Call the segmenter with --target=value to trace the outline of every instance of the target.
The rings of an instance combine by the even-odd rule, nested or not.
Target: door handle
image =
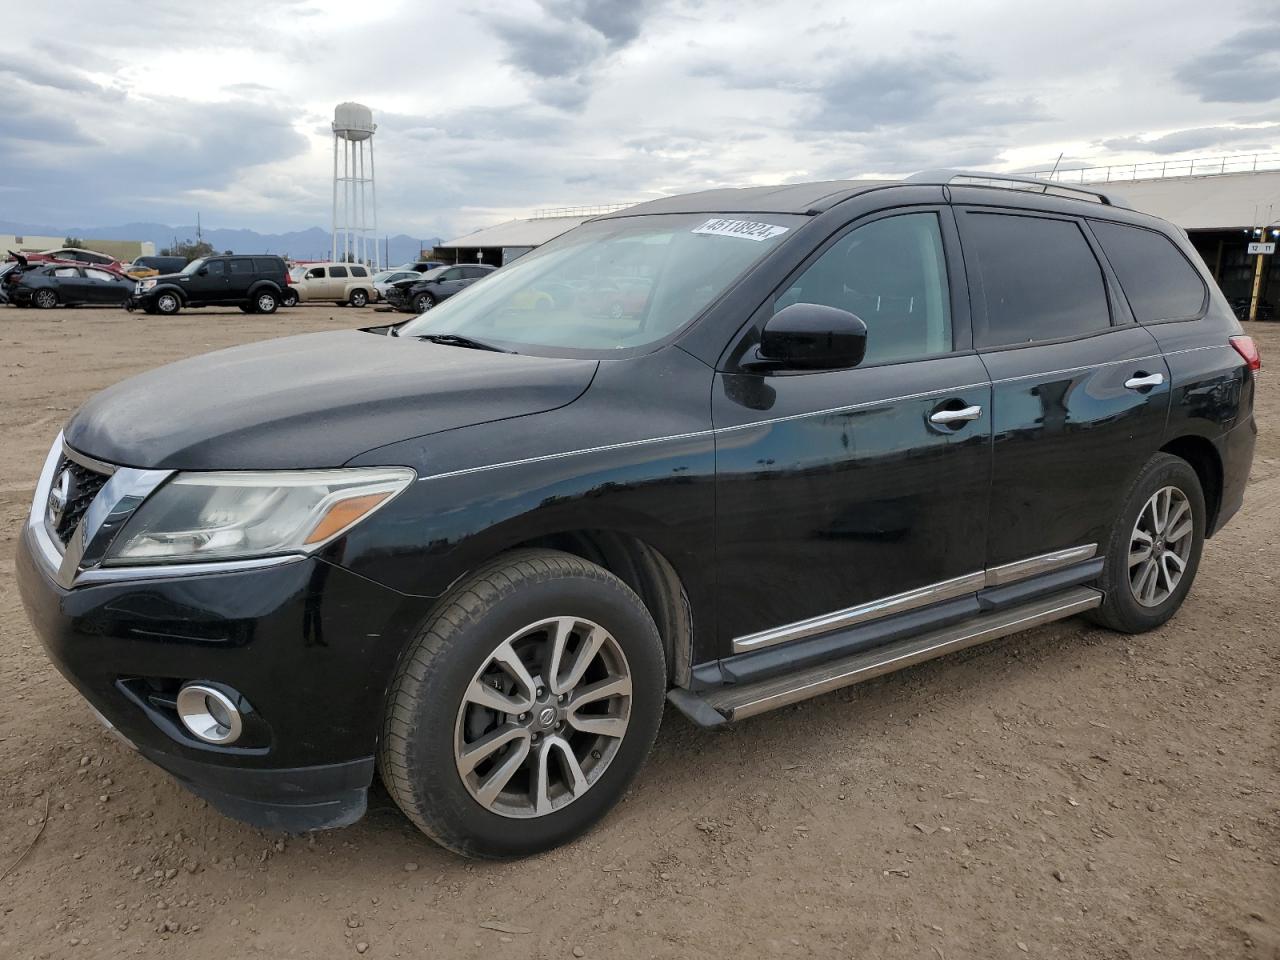
[[[932,413],[929,418],[930,422],[937,425],[951,425],[976,420],[982,415],[982,406],[974,405],[955,410],[943,409]]]
[[[1129,389],[1136,390],[1140,390],[1155,387],[1164,383],[1164,379],[1163,374],[1157,373],[1148,375],[1141,372],[1125,381],[1124,386]]]

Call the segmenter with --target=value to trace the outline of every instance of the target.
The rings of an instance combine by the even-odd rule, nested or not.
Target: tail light
[[[1260,370],[1262,365],[1259,349],[1251,336],[1244,335],[1230,336],[1230,344],[1244,360],[1251,371],[1256,372]]]
[[[289,270],[286,268],[285,277],[285,285],[292,285],[292,278]]]

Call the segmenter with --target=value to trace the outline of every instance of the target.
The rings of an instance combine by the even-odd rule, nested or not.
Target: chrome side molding
[[[1043,554],[924,586],[850,607],[736,638],[732,641],[732,653],[737,654],[750,652],[778,644],[795,641],[967,595],[988,587],[1003,586],[1091,559],[1097,554],[1097,544],[1089,544]]]
[[[1057,594],[926,633],[775,679],[739,687],[728,686],[700,697],[729,723],[789,705],[960,650],[1096,608],[1102,603],[1103,593],[1090,587],[1075,587]]]
[[[982,589],[987,581],[984,572],[976,572],[815,617],[737,638],[733,642],[733,653],[743,653],[832,631],[863,622],[915,609],[935,603],[964,596]]]

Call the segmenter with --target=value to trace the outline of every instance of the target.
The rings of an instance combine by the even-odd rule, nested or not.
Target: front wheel
[[[427,312],[436,305],[436,300],[431,294],[425,293],[421,293],[414,298],[414,306],[418,314]]]
[[[163,292],[155,300],[155,308],[158,313],[164,315],[173,315],[179,312],[181,306],[181,302],[177,294],[169,292]]]
[[[1185,460],[1162,452],[1151,459],[1142,470],[1130,490],[1108,546],[1101,586],[1105,593],[1104,603],[1092,614],[1101,625],[1126,633],[1139,633],[1157,628],[1173,616],[1187,595],[1197,571],[1204,540],[1206,517],[1204,495],[1197,473]]]
[[[284,294],[281,301],[281,305],[285,307],[295,307],[299,301],[299,298],[297,292],[292,290],[287,290]]]
[[[426,835],[459,854],[485,858],[517,857],[548,850],[584,833],[618,802],[644,762],[658,730],[664,702],[666,671],[662,645],[652,618],[636,594],[611,573],[575,556],[546,549],[505,554],[457,586],[407,650],[389,693],[379,755],[382,779],[400,808]]]

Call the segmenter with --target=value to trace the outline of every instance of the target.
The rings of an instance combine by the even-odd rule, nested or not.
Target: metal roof
[[[1187,230],[1232,229],[1269,225],[1280,220],[1280,170],[1253,173],[1231,173],[1208,176],[1138,180],[1105,185],[1136,210],[1159,217]]]
[[[591,217],[585,216],[567,216],[512,220],[479,230],[459,238],[440,244],[440,248],[487,248],[510,247],[536,247],[566,232]]]

